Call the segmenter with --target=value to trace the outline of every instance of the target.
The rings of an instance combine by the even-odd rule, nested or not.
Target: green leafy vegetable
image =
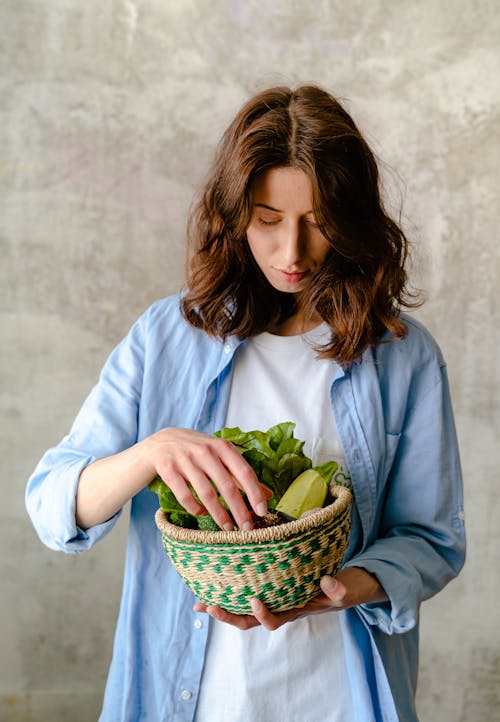
[[[270,428],[265,432],[256,430],[245,432],[238,427],[222,429],[214,434],[218,437],[227,439],[235,445],[254,471],[259,480],[270,488],[273,492],[273,496],[268,502],[269,508],[274,508],[279,499],[295,477],[312,466],[312,462],[303,452],[304,441],[299,440],[294,437],[295,424],[291,422],[284,422]]]
[[[160,506],[167,515],[170,522],[178,526],[186,528],[198,528],[208,530],[220,530],[220,528],[210,515],[203,515],[195,516],[186,511],[183,506],[179,503],[171,489],[164,483],[161,477],[157,476],[148,484],[148,488],[153,492],[157,494]],[[219,495],[219,500],[226,510],[228,510],[227,502]],[[199,500],[193,489],[191,490],[196,499]]]
[[[179,511],[174,511],[169,514],[169,519],[171,523],[184,528],[198,528],[197,518],[192,515],[186,511],[181,512]]]
[[[169,515],[178,512],[186,514],[188,513],[184,508],[177,500],[174,494],[168,486],[163,481],[158,475],[148,484],[148,488],[153,492],[157,494],[161,508]]]
[[[219,531],[220,529],[219,525],[215,521],[210,515],[197,516],[197,526],[200,530],[211,531]]]

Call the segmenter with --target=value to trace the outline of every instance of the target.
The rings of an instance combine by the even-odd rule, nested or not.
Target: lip
[[[285,282],[293,284],[298,283],[304,279],[308,275],[308,271],[296,272],[287,272],[282,270],[278,270],[279,275]]]

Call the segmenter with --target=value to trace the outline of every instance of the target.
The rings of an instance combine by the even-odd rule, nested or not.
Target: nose
[[[284,270],[290,269],[297,265],[304,256],[306,241],[304,230],[301,223],[293,221],[283,229],[283,235],[281,244],[282,256],[282,262]]]

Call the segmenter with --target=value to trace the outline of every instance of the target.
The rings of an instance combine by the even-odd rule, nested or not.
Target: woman
[[[407,238],[382,207],[375,159],[350,116],[332,96],[317,87],[273,88],[256,95],[245,105],[224,134],[213,169],[189,224],[191,251],[186,294],[158,301],[141,317],[110,357],[67,437],[43,457],[28,484],[27,507],[42,540],[50,547],[76,553],[89,548],[112,528],[124,504],[132,498],[123,598],[101,720],[290,720],[415,720],[414,698],[418,659],[418,617],[420,601],[435,594],[460,571],[465,554],[460,466],[444,361],[436,344],[422,326],[400,313],[413,302],[406,289]],[[197,602],[168,562],[153,520],[157,499],[145,486],[158,473],[189,513],[210,513],[222,528],[251,528],[251,516],[240,495],[243,490],[256,514],[264,514],[270,494],[232,445],[211,435],[220,427],[265,428],[284,420],[293,421],[314,462],[337,458],[349,476],[355,500],[351,536],[341,572],[321,580],[322,593],[303,608],[273,615],[255,599],[252,616],[239,616]],[[230,514],[221,505],[208,480],[212,479],[227,502]]]

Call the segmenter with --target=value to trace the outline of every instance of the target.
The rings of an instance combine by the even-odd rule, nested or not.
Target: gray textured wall
[[[500,20],[497,3],[487,0],[375,0],[261,1],[253,0],[4,0],[0,5],[0,177],[2,442],[0,552],[2,641],[0,647],[0,719],[85,722],[96,719],[109,660],[121,582],[126,520],[98,548],[78,558],[47,551],[38,542],[23,510],[25,480],[42,452],[64,434],[108,353],[140,312],[155,298],[178,290],[182,281],[184,224],[190,200],[223,127],[249,92],[278,82],[317,82],[343,97],[385,163],[390,198],[405,194],[404,223],[415,243],[413,280],[427,290],[428,302],[418,314],[436,335],[448,360],[464,466],[470,555],[463,575],[422,609],[422,647],[419,707],[423,722],[490,722],[498,712],[500,667],[498,543],[499,481],[494,455],[499,429],[496,352],[498,348],[497,245],[499,214],[495,177],[500,163],[498,137],[500,88],[496,82]]]

